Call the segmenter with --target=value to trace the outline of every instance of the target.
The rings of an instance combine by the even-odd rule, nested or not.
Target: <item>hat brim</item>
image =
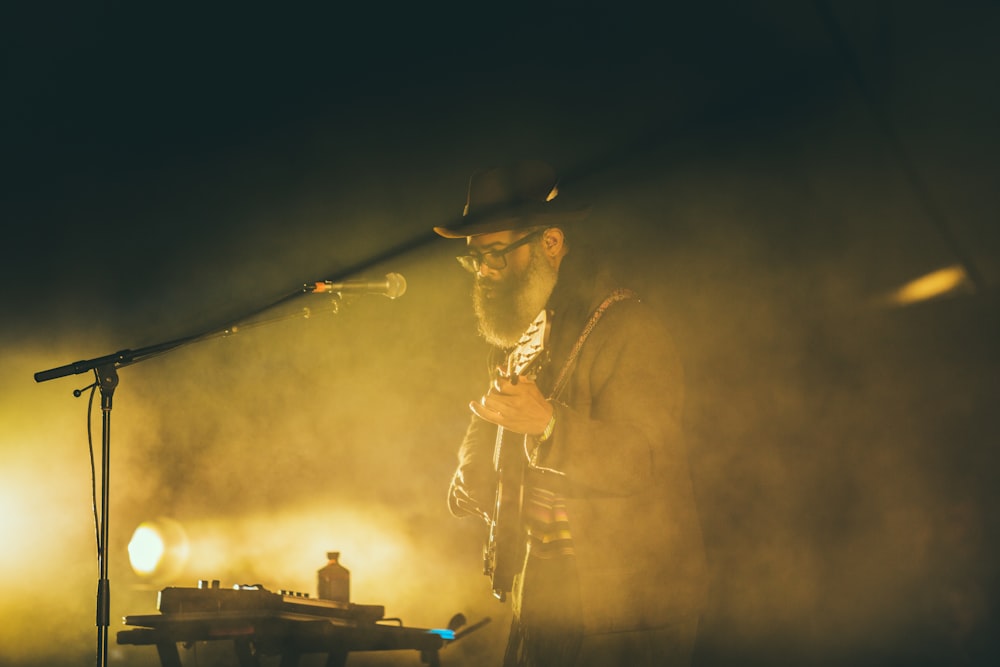
[[[433,227],[434,232],[445,238],[454,239],[506,231],[512,231],[542,226],[557,226],[579,222],[589,215],[592,206],[587,205],[568,208],[556,208],[549,203],[516,211],[504,211],[488,216],[465,217],[454,225]]]

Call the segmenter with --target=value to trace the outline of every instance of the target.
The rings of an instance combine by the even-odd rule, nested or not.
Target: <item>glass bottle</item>
[[[339,563],[340,552],[331,551],[327,553],[328,563],[318,571],[318,597],[322,599],[347,603],[350,599],[350,572]]]

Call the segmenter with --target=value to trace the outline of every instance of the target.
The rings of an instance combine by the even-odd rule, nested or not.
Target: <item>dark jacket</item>
[[[683,399],[682,369],[669,336],[650,308],[635,298],[611,304],[584,344],[562,391],[552,398],[557,423],[552,438],[541,446],[533,460],[529,482],[557,488],[565,495],[577,561],[584,625],[587,633],[658,627],[698,612],[705,592],[705,556],[680,422]],[[587,257],[572,252],[562,261],[558,283],[549,301],[551,333],[547,350],[549,358],[536,381],[547,395],[590,316],[615,286],[603,273],[589,274]],[[457,478],[478,499],[491,499],[493,478],[491,462],[496,427],[473,416],[459,455]]]

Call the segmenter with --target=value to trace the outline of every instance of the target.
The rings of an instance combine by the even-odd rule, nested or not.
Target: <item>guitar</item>
[[[525,461],[525,435],[505,431],[504,427],[498,426],[493,455],[493,463],[496,476],[496,491],[494,508],[490,520],[488,540],[484,548],[484,574],[490,577],[494,596],[503,603],[513,586],[513,580],[523,561],[526,541],[521,517],[522,505],[522,485]],[[507,358],[506,376],[514,382],[532,368],[538,361],[544,348],[545,336],[547,328],[547,314],[544,309],[527,329]]]

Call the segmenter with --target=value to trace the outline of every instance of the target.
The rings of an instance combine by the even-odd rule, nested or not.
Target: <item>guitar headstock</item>
[[[547,311],[543,309],[522,335],[508,356],[507,363],[507,372],[509,377],[524,375],[527,370],[538,360],[544,348],[547,325]]]

